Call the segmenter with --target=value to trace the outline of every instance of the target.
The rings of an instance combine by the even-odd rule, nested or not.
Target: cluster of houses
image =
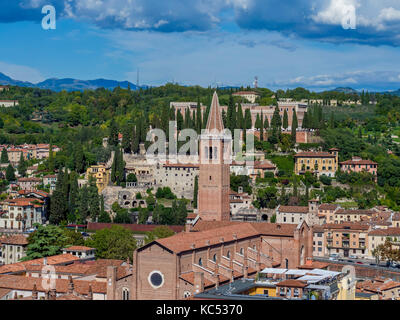
[[[383,206],[379,206],[368,210],[352,209],[345,209],[336,204],[318,204],[318,200],[311,199],[308,206],[278,206],[276,209],[276,222],[284,224],[298,224],[304,221],[313,228],[313,257],[328,257],[332,255],[357,259],[375,259],[373,252],[379,245],[384,244],[386,239],[389,238],[395,242],[400,239],[400,213],[396,213]]]
[[[22,154],[25,160],[34,159],[39,159],[37,160],[45,159],[49,157],[50,149],[50,144],[26,144],[20,145],[15,146],[11,145],[0,145],[0,153],[5,149],[7,150],[8,160],[14,167],[18,165]],[[55,145],[51,146],[52,152],[57,153],[55,152],[61,151],[59,147]]]

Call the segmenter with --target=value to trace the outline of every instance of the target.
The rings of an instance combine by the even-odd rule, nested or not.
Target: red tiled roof
[[[325,204],[321,204],[318,208],[320,210],[328,210],[332,211],[339,207],[339,206],[335,204],[331,204],[323,203]]]
[[[44,265],[44,260],[45,258],[41,258],[37,259],[11,264],[0,266],[0,274],[13,273],[18,272],[22,272],[26,270],[26,266],[31,265]],[[69,254],[61,254],[59,255],[51,256],[46,258],[47,259],[47,264],[50,265],[54,265],[72,262],[76,260],[79,260],[79,258],[73,255]]]
[[[191,250],[193,243],[197,249],[198,248],[220,243],[221,239],[225,242],[234,241],[234,236],[239,239],[254,237],[261,235],[269,235],[293,237],[297,225],[291,224],[258,223],[246,223],[240,222],[234,223],[230,222],[226,222],[225,226],[219,227],[214,226],[214,228],[209,230],[205,230],[201,232],[189,232],[176,234],[173,236],[166,238],[154,240],[158,243],[174,252],[178,253]],[[213,221],[208,221],[212,224],[217,224]]]
[[[368,235],[375,236],[400,236],[400,228],[388,228],[386,229],[376,229],[369,232]]]
[[[325,157],[335,158],[335,155],[328,152],[300,152],[293,156],[296,157]]]
[[[24,237],[26,236],[16,234],[16,235],[7,236],[1,239],[1,243],[4,244],[8,244],[23,245],[27,245],[28,243],[27,237]]]
[[[48,290],[42,286],[42,278],[36,278],[23,276],[11,275],[0,275],[0,288],[12,289],[16,290],[27,291],[32,291],[35,284],[38,292],[47,292]],[[77,280],[73,280],[74,287],[74,291],[80,294],[88,295],[89,291],[89,286],[92,286],[92,293],[101,293],[106,294],[107,290],[106,288],[107,284],[106,282],[97,281]],[[56,291],[59,293],[68,293],[69,279],[54,279],[56,284]]]
[[[278,210],[280,211],[278,212],[289,213],[308,213],[309,209],[309,207],[307,206],[280,206]]]
[[[379,164],[375,162],[370,160],[348,160],[346,161],[340,162],[340,165],[376,165]]]

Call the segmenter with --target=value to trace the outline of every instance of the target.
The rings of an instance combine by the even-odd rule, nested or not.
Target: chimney
[[[14,295],[14,299],[17,300],[18,300],[18,298],[17,291],[15,291]]]
[[[193,227],[191,222],[187,223],[186,222],[185,228],[185,232],[190,233],[188,232],[192,232],[192,229]]]
[[[43,265],[47,265],[47,257],[44,257],[43,261]]]
[[[69,294],[73,294],[74,290],[74,286],[72,278],[72,276],[69,276],[68,279],[69,280],[68,287],[68,292]]]
[[[117,267],[113,266],[108,266],[107,269],[107,300],[115,300],[116,283],[117,275]]]
[[[202,272],[194,272],[194,280],[195,294],[196,294],[200,293],[204,291],[204,273]]]
[[[88,291],[88,298],[89,300],[93,300],[93,293],[92,286],[90,283]]]
[[[38,298],[38,293],[36,283],[35,283],[33,287],[32,294],[32,300],[37,300]]]

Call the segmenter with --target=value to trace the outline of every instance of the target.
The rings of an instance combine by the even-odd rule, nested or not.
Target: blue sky
[[[0,40],[3,45],[0,51],[0,71],[16,79],[37,82],[54,77],[59,78],[70,77],[84,79],[103,78],[136,82],[136,70],[140,68],[140,83],[151,85],[159,85],[172,81],[187,85],[252,85],[255,76],[259,76],[259,85],[275,89],[302,86],[315,90],[329,89],[339,86],[349,86],[357,89],[382,90],[392,90],[400,88],[400,0],[161,0],[0,0]],[[43,30],[41,26],[42,15],[41,10],[44,5],[53,5],[57,11],[57,30]],[[344,29],[341,22],[354,7],[356,29]]]

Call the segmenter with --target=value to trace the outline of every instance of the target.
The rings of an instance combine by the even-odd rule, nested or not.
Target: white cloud
[[[30,82],[36,83],[45,80],[45,79],[41,73],[37,70],[33,68],[28,66],[12,64],[0,61],[0,72],[1,72],[15,80],[29,81]]]

